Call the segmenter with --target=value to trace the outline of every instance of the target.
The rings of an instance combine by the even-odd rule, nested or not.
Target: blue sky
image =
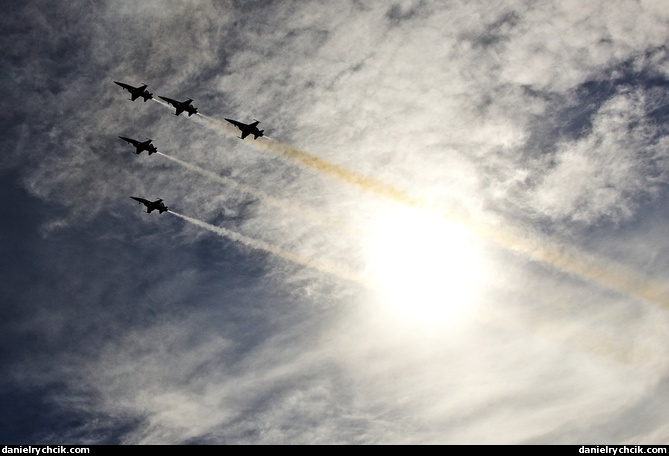
[[[520,443],[665,444],[669,436],[667,405],[669,302],[669,214],[668,57],[669,13],[662,1],[616,3],[379,1],[303,2],[3,2],[0,87],[3,101],[0,169],[2,322],[0,441],[7,444],[109,443],[340,444],[477,444]],[[115,81],[147,86],[155,96],[194,100],[200,114],[189,117],[152,100],[131,102]],[[224,118],[259,120],[266,137],[242,140]],[[138,154],[117,136],[153,140],[160,154]],[[149,214],[129,196],[164,200],[173,213]]]

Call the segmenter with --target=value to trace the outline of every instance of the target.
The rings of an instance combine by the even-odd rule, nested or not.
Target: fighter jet
[[[153,97],[152,93],[148,92],[146,83],[139,87],[134,87],[130,85],[120,82],[114,81],[114,83],[120,86],[131,93],[131,100],[134,101],[139,97],[143,97],[145,103],[148,99],[152,99]]]
[[[197,113],[198,109],[191,104],[193,100],[192,99],[188,99],[182,102],[166,97],[158,96],[163,100],[169,104],[176,108],[175,115],[179,115],[184,111],[188,112],[189,118],[193,114]]]
[[[247,124],[231,119],[225,118],[225,120],[234,125],[241,130],[241,134],[240,139],[244,139],[251,134],[254,136],[254,140],[261,136],[263,136],[264,130],[259,130],[257,126],[260,122],[254,119],[255,123]]]
[[[136,149],[136,154],[140,154],[142,151],[146,150],[149,156],[150,155],[157,152],[157,147],[152,144],[152,139],[147,138],[147,140],[142,142],[130,138],[119,136],[119,138],[133,145]]]
[[[145,212],[150,213],[154,210],[158,210],[161,215],[164,211],[168,211],[168,207],[165,206],[162,199],[157,200],[152,202],[142,198],[136,197],[131,196],[131,198],[146,206],[147,211]]]

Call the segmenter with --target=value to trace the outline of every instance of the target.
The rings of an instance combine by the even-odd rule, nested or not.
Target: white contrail
[[[666,291],[666,286],[661,286],[650,279],[624,266],[551,241],[540,236],[528,229],[515,230],[500,226],[494,226],[486,222],[474,220],[463,211],[452,208],[432,212],[468,227],[481,236],[505,248],[522,253],[530,257],[551,265],[565,272],[577,275],[586,280],[631,296],[664,306],[669,308],[669,298]],[[401,189],[361,174],[276,140],[272,140],[262,137],[247,143],[258,149],[267,150],[324,174],[383,197],[411,206],[428,210],[428,205]],[[199,115],[209,125],[236,135],[237,130],[227,123],[205,115]]]
[[[330,226],[342,231],[346,231],[353,234],[360,234],[355,230],[346,224],[340,223],[322,213],[303,207],[297,205],[286,200],[275,197],[250,186],[242,184],[231,178],[219,175],[188,162],[182,160],[162,152],[156,153],[176,163],[185,168],[195,172],[216,182],[227,185],[240,191],[251,195],[263,201],[287,211],[306,218],[326,226]]]
[[[168,108],[171,108],[171,106],[167,103],[161,100],[154,97],[150,99]]]
[[[202,114],[199,115],[210,124],[208,126],[215,126],[217,130],[221,129],[232,135],[236,136],[241,132],[237,128],[228,123],[212,117]]]
[[[249,247],[267,252],[278,256],[284,259],[300,265],[309,267],[331,275],[363,285],[370,285],[369,279],[362,275],[352,271],[344,265],[337,264],[337,265],[309,259],[300,255],[272,245],[264,241],[255,239],[222,227],[215,226],[194,218],[169,210],[168,212],[189,222],[195,225],[208,230],[223,237],[239,242]]]
[[[669,307],[669,294],[666,286],[624,266],[543,237],[526,228],[513,228],[473,219],[464,211],[454,207],[436,210],[403,190],[348,169],[271,138],[264,137],[246,143],[257,149],[269,151],[316,171],[377,195],[401,203],[426,210],[468,227],[480,236],[508,249],[518,252],[588,281],[645,301]],[[200,221],[176,214],[190,222],[226,237],[280,256],[290,261],[368,286],[376,285],[371,279],[351,271],[347,268],[316,262],[260,241]],[[651,363],[657,357],[640,347],[617,347],[610,341],[583,337],[569,343],[579,349],[598,354],[612,356],[622,363]],[[199,113],[201,123],[237,137],[238,130],[227,123]],[[565,336],[551,332],[543,324],[533,330],[565,342]]]

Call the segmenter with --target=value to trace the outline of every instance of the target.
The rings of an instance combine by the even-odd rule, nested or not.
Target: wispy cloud
[[[26,254],[6,277],[10,342],[33,340],[7,359],[4,388],[42,391],[49,407],[88,417],[57,434],[31,433],[43,443],[61,441],[143,443],[663,443],[667,438],[666,413],[649,398],[666,393],[668,309],[652,303],[666,302],[669,246],[666,235],[667,155],[666,107],[669,66],[666,50],[668,13],[663,3],[622,1],[615,5],[560,2],[369,2],[108,2],[101,5],[29,3],[9,9],[3,19],[2,91],[8,101],[1,167],[15,172],[33,202],[49,208],[29,224],[38,236],[21,236],[4,220],[0,227]],[[391,229],[384,220],[400,222],[406,206],[448,216],[487,235],[477,241],[483,268],[466,317],[426,325],[392,314],[378,287],[340,279],[341,275],[365,273],[372,262],[370,240],[386,240],[383,259],[406,271],[418,272],[428,257],[402,255],[432,234],[430,227]],[[131,102],[113,80],[148,85],[154,95],[191,99],[205,117],[177,117],[157,103]],[[268,138],[238,140],[236,131],[215,123],[225,117],[261,120]],[[183,218],[144,213],[127,195],[162,199]],[[117,137],[152,137],[161,154],[136,156]],[[453,300],[451,276],[436,271],[442,306]],[[656,301],[639,294],[630,274],[653,286]],[[441,259],[453,268],[467,264],[452,247]],[[34,277],[30,286],[16,277]],[[581,269],[565,267],[565,257]]]

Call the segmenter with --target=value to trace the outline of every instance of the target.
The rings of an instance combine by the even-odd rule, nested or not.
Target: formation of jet
[[[240,139],[245,139],[248,135],[253,135],[254,139],[264,136],[264,130],[258,129],[259,121],[254,119],[254,122],[248,124],[232,119],[226,118],[225,120],[238,128],[241,132]],[[179,116],[182,112],[187,112],[189,117],[198,112],[198,108],[192,105],[193,100],[189,98],[184,101],[180,101],[166,97],[159,96],[159,98],[166,102],[171,106],[175,108],[175,115]],[[117,85],[130,92],[132,102],[141,97],[146,101],[153,98],[153,94],[148,91],[146,83],[138,87],[116,81],[112,81]],[[143,151],[147,151],[148,155],[158,152],[157,147],[152,144],[152,139],[147,138],[147,141],[140,141],[127,137],[119,136],[119,138],[134,146],[138,155]],[[130,196],[130,198],[145,206],[147,214],[157,209],[160,214],[169,210],[164,203],[162,199],[151,201],[138,197]]]
[[[225,120],[234,125],[241,130],[241,134],[240,139],[243,139],[252,134],[254,137],[254,139],[263,136],[264,130],[259,130],[257,126],[260,122],[256,120],[250,124],[246,124],[242,122],[227,118]]]
[[[164,211],[168,211],[168,207],[164,204],[162,198],[152,202],[139,197],[135,197],[131,196],[131,198],[146,206],[147,211],[145,212],[150,213],[154,210],[158,210],[161,215]]]
[[[182,102],[170,98],[159,96],[163,100],[177,109],[176,110],[175,115],[179,115],[184,111],[188,112],[189,118],[193,114],[197,113],[198,109],[191,104],[193,100],[192,99],[188,99]]]
[[[157,147],[152,144],[152,139],[148,139],[148,137],[146,141],[141,142],[137,140],[130,138],[119,136],[119,138],[133,145],[136,149],[136,154],[140,154],[141,152],[146,150],[149,156],[150,155],[157,152]]]
[[[153,98],[153,93],[148,92],[146,83],[141,86],[137,87],[132,86],[121,82],[114,81],[114,83],[120,86],[124,89],[130,92],[131,96],[130,100],[135,101],[138,97],[143,97],[145,102],[148,100]]]

